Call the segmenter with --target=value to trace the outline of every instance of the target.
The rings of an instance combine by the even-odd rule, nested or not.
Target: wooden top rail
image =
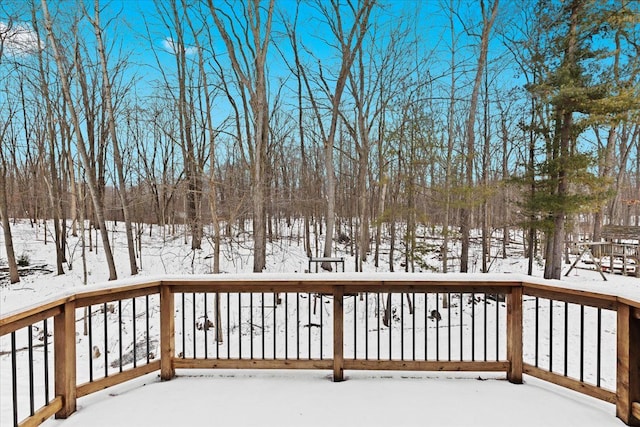
[[[610,295],[581,290],[560,288],[554,286],[530,283],[522,283],[524,295],[564,301],[571,303],[579,304],[612,310],[616,310],[618,297]]]
[[[159,293],[162,287],[167,286],[173,292],[303,292],[331,294],[336,287],[341,287],[345,293],[368,292],[431,292],[509,294],[512,288],[522,287],[525,295],[550,298],[597,307],[615,310],[618,301],[635,308],[640,308],[640,300],[627,296],[622,297],[597,292],[558,287],[544,282],[537,283],[517,279],[526,279],[527,276],[513,276],[501,275],[469,277],[465,275],[443,275],[436,278],[432,275],[416,274],[376,274],[381,279],[374,279],[368,275],[347,273],[332,275],[271,275],[267,274],[241,275],[219,275],[192,277],[169,277],[133,283],[109,283],[63,296],[20,311],[11,312],[0,316],[0,337],[20,328],[58,314],[65,303],[74,302],[76,307],[83,307],[121,299],[131,298]]]
[[[21,328],[61,313],[63,307],[66,303],[74,302],[76,307],[82,307],[112,301],[154,294],[159,293],[161,281],[149,281],[149,282],[126,285],[115,286],[111,288],[102,287],[98,289],[86,291],[82,291],[74,294],[70,294],[26,309],[22,311],[17,311],[9,313],[0,317],[0,337]]]

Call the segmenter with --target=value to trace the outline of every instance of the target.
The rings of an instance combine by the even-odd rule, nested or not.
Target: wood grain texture
[[[190,359],[174,358],[173,365],[176,369],[299,369],[304,370],[308,369],[313,370],[328,370],[333,369],[333,359],[325,359],[321,360],[317,359],[304,360],[292,359],[198,359]]]
[[[380,370],[401,371],[464,372],[507,372],[511,363],[507,361],[488,362],[478,361],[417,361],[387,360],[358,360],[348,359],[344,361],[344,369],[351,370]]]
[[[43,423],[56,413],[62,409],[63,405],[63,400],[61,396],[57,396],[49,402],[49,404],[41,408],[35,412],[33,416],[31,416],[18,424],[21,427],[35,427],[40,425]]]
[[[75,333],[75,306],[73,302],[66,302],[62,312],[54,317],[54,354],[55,372],[54,376],[55,380],[55,395],[62,397],[63,407],[55,414],[56,418],[64,419],[71,415],[76,409],[76,356]]]
[[[543,380],[590,396],[610,403],[616,403],[616,393],[575,379],[551,372],[542,369],[528,364],[524,364],[524,373],[526,374]]]
[[[145,365],[140,366],[91,382],[82,384],[77,387],[77,397],[79,398],[87,395],[110,387],[139,377],[155,371],[160,370],[160,361],[157,360]]]
[[[162,286],[160,293],[160,304],[161,308],[160,317],[160,336],[161,370],[161,379],[165,381],[171,379],[175,374],[175,370],[173,366],[173,359],[175,351],[175,312],[174,296],[169,286]]]
[[[511,383],[518,384],[522,384],[523,360],[523,325],[522,296],[523,289],[520,287],[515,287],[510,294],[506,296],[507,312],[507,358],[510,362],[510,366],[507,374],[507,378]]]

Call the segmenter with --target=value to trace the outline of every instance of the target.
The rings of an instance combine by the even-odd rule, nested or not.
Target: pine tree
[[[530,211],[537,212],[541,228],[547,232],[545,278],[560,279],[566,220],[573,213],[589,210],[607,194],[599,189],[604,186],[593,173],[594,156],[581,143],[579,137],[595,121],[603,120],[623,110],[638,109],[638,100],[616,86],[612,80],[611,50],[616,47],[610,38],[620,26],[635,26],[639,15],[626,3],[613,5],[597,0],[574,0],[559,3],[542,0],[538,3],[539,11],[539,24],[543,33],[538,41],[541,45],[533,49],[539,54],[531,56],[532,68],[539,79],[527,88],[537,102],[536,116],[539,122],[533,128],[545,143],[544,159],[537,164],[536,191],[527,204]]]

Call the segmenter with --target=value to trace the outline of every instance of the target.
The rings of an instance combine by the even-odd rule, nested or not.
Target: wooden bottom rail
[[[174,368],[179,369],[310,369],[328,370],[333,368],[333,359],[328,359],[319,360],[315,359],[309,360],[285,359],[263,359],[259,360],[243,359],[193,359],[173,358],[173,364]]]
[[[544,370],[528,364],[524,364],[524,373],[543,380],[590,396],[613,404],[616,404],[616,393],[581,381],[558,374]]]
[[[136,378],[158,370],[160,370],[160,361],[158,360],[145,365],[141,366],[91,382],[80,385],[77,388],[77,398],[82,397],[87,395],[107,388]]]
[[[18,427],[33,427],[38,426],[43,423],[51,417],[57,412],[62,409],[63,405],[62,397],[58,396],[49,402],[50,403],[36,411],[33,416],[31,416],[20,423]]]
[[[411,371],[430,371],[434,372],[443,371],[489,372],[507,372],[510,366],[510,361],[461,361],[413,361],[391,360],[361,360],[345,359],[343,365],[344,370],[388,370]],[[193,359],[173,358],[173,366],[177,369],[308,369],[329,370],[333,369],[333,359],[316,360],[274,359],[253,360],[249,359]]]
[[[487,362],[482,361],[464,361],[460,362],[456,361],[413,361],[391,360],[361,360],[345,359],[344,364],[344,370],[391,370],[414,371],[455,371],[478,372],[507,372],[511,364],[507,361]]]

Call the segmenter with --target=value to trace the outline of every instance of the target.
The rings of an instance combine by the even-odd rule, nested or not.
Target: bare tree
[[[131,275],[136,275],[138,272],[130,213],[128,192],[126,183],[122,157],[120,153],[120,149],[116,127],[116,118],[112,99],[111,82],[107,65],[107,60],[103,38],[103,30],[100,23],[100,11],[99,0],[95,0],[94,5],[94,16],[93,21],[88,17],[94,29],[99,60],[101,67],[103,90],[103,100],[106,110],[108,131],[111,137],[113,149],[114,158],[119,186],[118,192],[122,204],[130,266]]]
[[[198,70],[202,86],[202,94],[204,98],[204,104],[202,114],[204,117],[202,121],[203,128],[202,133],[209,151],[208,155],[210,166],[208,185],[208,197],[211,219],[214,231],[213,240],[213,273],[220,273],[220,223],[218,213],[217,198],[218,198],[216,181],[215,177],[216,159],[216,132],[213,122],[213,96],[210,89],[210,85],[205,58],[205,51],[199,40],[200,29],[196,29],[188,13],[184,15],[192,34],[198,59]],[[222,335],[217,318],[217,337],[220,339]],[[182,6],[185,10],[187,5],[185,0],[182,0]],[[219,305],[219,295],[216,293],[216,304]],[[205,29],[209,30],[208,25]]]
[[[40,97],[44,105],[44,122],[39,124],[43,127],[43,132],[36,132],[38,148],[43,157],[48,157],[48,162],[44,161],[49,170],[42,174],[47,190],[54,230],[54,243],[56,251],[56,266],[58,275],[64,274],[65,248],[66,231],[64,225],[59,166],[65,163],[65,146],[70,137],[66,122],[66,103],[55,102],[49,83],[49,68],[44,56],[45,52],[40,48],[37,57],[37,83]],[[32,24],[38,39],[38,44],[42,44],[38,22],[34,5],[31,12]],[[58,136],[61,141],[57,140]]]
[[[343,20],[341,3],[333,0],[327,5],[325,1],[317,0],[317,6],[336,40],[340,61],[340,67],[337,75],[333,77],[335,84],[330,86],[328,79],[325,75],[320,61],[318,61],[319,71],[318,75],[320,88],[330,103],[329,127],[325,130],[323,114],[320,110],[320,104],[313,95],[306,72],[303,76],[323,142],[324,150],[324,160],[326,176],[326,196],[327,200],[326,223],[326,234],[323,257],[331,257],[333,244],[336,212],[336,180],[334,166],[334,145],[339,122],[342,97],[353,64],[356,59],[369,28],[369,18],[373,9],[376,4],[376,0],[364,0],[355,5],[351,3],[349,9],[354,16]],[[332,266],[328,262],[321,265],[324,270],[331,270]],[[352,23],[350,27],[344,27],[345,20]]]
[[[259,0],[252,0],[247,3],[242,16],[233,13],[233,18],[221,9],[215,6],[213,0],[207,1],[216,26],[224,43],[243,99],[248,99],[248,103],[243,103],[245,116],[251,116],[251,127],[246,127],[251,171],[254,238],[254,257],[253,272],[261,272],[266,266],[266,251],[265,174],[267,149],[269,141],[269,104],[267,96],[266,60],[268,48],[271,42],[271,31],[275,0],[270,0],[265,10],[261,5]],[[246,44],[239,42],[245,37],[239,32],[246,28]],[[227,4],[231,9],[235,6]]]
[[[466,123],[465,137],[466,139],[466,156],[465,160],[466,166],[466,202],[461,211],[461,223],[462,245],[460,267],[460,272],[467,272],[468,268],[470,237],[471,215],[471,192],[473,187],[473,183],[475,148],[475,121],[477,109],[477,104],[488,53],[489,39],[494,21],[497,15],[499,0],[494,0],[490,12],[488,12],[484,0],[480,0],[480,6],[482,14],[482,31],[480,37],[480,48],[473,88],[470,100],[469,113]]]
[[[2,144],[0,148],[0,220],[2,225],[10,277],[10,283],[16,283],[20,281],[15,255],[11,230],[9,220],[7,193],[7,164],[4,151],[5,147],[9,146],[6,140],[8,130],[11,124],[12,118],[15,113],[10,109],[6,109],[9,114],[5,117],[0,117],[0,143]],[[7,23],[0,27],[0,66],[3,65],[3,57],[5,42],[11,35],[14,30],[12,28],[12,19],[9,19]],[[8,98],[2,97],[6,100]]]
[[[0,218],[2,226],[9,269],[9,273],[10,283],[15,283],[20,282],[15,255],[12,236],[9,219],[7,195],[7,164],[5,158],[4,151],[0,149]],[[0,140],[5,147],[5,138],[6,132],[9,126],[9,119],[2,126],[0,130]]]
[[[72,96],[70,84],[70,67],[68,63],[68,58],[65,58],[59,47],[59,41],[53,31],[53,26],[50,14],[48,8],[47,0],[41,0],[43,14],[45,21],[45,28],[49,39],[60,78],[63,95],[68,107],[72,122],[76,130],[75,134],[77,139],[77,148],[84,168],[88,171],[88,184],[91,195],[96,220],[100,229],[104,251],[109,270],[109,280],[117,280],[117,274],[105,222],[102,204],[99,198],[98,185],[96,177],[92,172],[90,157],[87,152],[83,134],[80,130],[80,119],[75,107]],[[79,72],[81,67],[76,67]],[[80,79],[81,85],[84,80]]]

